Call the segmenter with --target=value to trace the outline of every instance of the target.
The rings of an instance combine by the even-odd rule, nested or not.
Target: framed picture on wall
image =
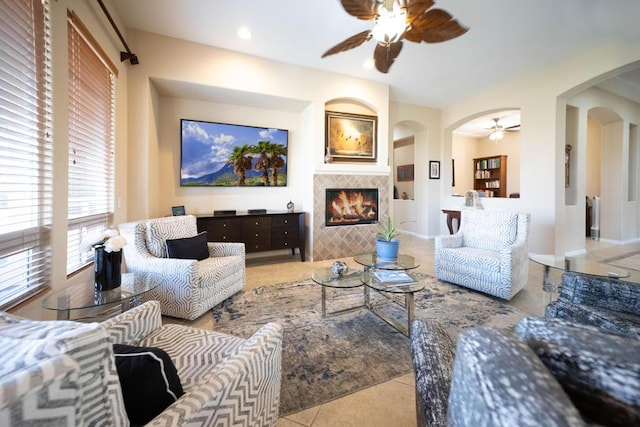
[[[415,165],[412,164],[408,165],[403,165],[397,166],[397,181],[413,181],[414,179],[414,166]]]
[[[326,120],[326,151],[332,156],[333,160],[347,160],[376,161],[376,156],[377,116],[372,116],[343,113],[327,111],[325,116]]]
[[[440,179],[440,161],[429,161],[429,179]]]

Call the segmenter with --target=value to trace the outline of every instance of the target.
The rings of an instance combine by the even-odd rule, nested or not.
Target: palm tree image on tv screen
[[[281,187],[287,185],[287,156],[288,130],[181,119],[181,167],[180,186],[212,186]]]

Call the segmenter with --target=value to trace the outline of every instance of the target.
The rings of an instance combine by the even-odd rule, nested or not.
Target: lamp
[[[491,129],[491,132],[489,136],[490,140],[495,141],[502,139],[504,136],[503,130],[502,126],[498,126],[498,122],[499,120],[498,118],[494,118],[494,125]]]
[[[390,1],[386,0],[380,7],[376,19],[376,23],[371,32],[372,36],[382,45],[388,45],[399,40],[407,28],[407,8],[401,7],[397,1]]]

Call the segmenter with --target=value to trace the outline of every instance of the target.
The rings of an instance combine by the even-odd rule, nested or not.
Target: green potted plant
[[[396,237],[398,233],[398,229],[393,224],[391,217],[388,214],[383,221],[377,223],[378,225],[378,230],[373,235],[376,239],[376,248],[377,258],[386,261],[393,261],[397,259],[399,250],[399,241]]]

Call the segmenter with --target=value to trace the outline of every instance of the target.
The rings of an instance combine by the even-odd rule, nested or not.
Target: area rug
[[[280,416],[303,410],[412,372],[409,339],[364,308],[324,318],[321,314],[321,286],[310,280],[262,287],[241,292],[212,309],[214,318],[214,330],[247,338],[268,321],[280,322],[284,328]],[[526,314],[498,299],[456,286],[441,282],[427,275],[418,273],[416,277],[425,283],[425,289],[415,295],[416,318],[436,319],[444,324],[453,337],[466,328],[479,325],[489,325],[501,328],[511,328]],[[349,289],[328,289],[328,312],[363,305],[363,287]],[[400,307],[372,290],[372,300],[381,306],[387,315],[407,322]]]

